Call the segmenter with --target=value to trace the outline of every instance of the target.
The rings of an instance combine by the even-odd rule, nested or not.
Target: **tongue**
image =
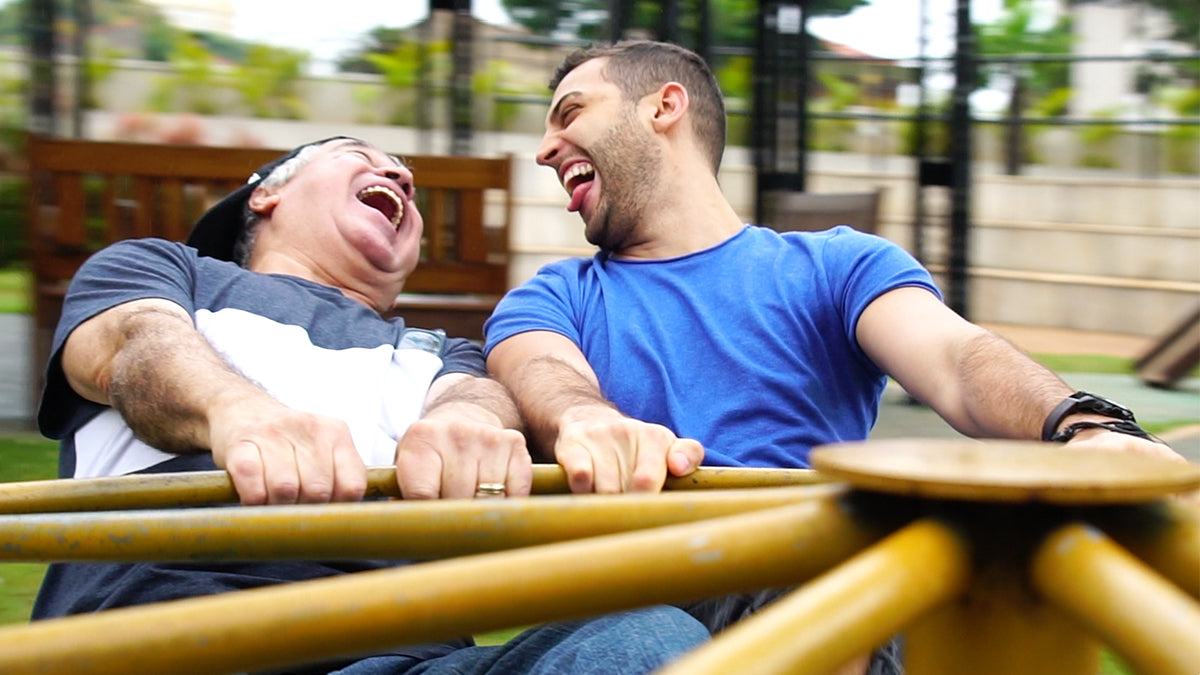
[[[570,201],[567,210],[570,212],[575,212],[579,210],[583,201],[593,186],[594,181],[587,181],[578,185],[572,192]]]

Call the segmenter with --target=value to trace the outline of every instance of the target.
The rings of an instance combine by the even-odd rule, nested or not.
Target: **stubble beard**
[[[592,147],[589,153],[603,180],[602,192],[595,212],[585,225],[585,239],[607,253],[619,253],[636,241],[638,225],[650,200],[657,182],[656,170],[660,162],[661,153],[637,122],[632,110],[627,110]]]

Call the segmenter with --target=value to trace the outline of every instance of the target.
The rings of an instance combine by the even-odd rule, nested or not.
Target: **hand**
[[[242,503],[247,505],[264,504],[321,503],[333,501],[359,501],[364,494],[367,484],[366,468],[354,445],[348,426],[339,419],[293,410],[264,395],[230,401],[210,417],[211,443],[214,462],[229,473]]]
[[[476,495],[479,484],[504,484],[506,496],[524,496],[529,494],[532,486],[532,461],[522,433],[513,429],[503,428],[494,415],[472,403],[456,402],[438,406],[434,411],[412,424],[398,443],[395,461],[400,490],[404,499],[469,498]]]
[[[704,450],[697,440],[679,438],[666,427],[629,418],[606,406],[589,406],[569,411],[560,426],[554,450],[556,459],[565,471],[571,490],[576,493],[656,492],[661,490],[668,472],[675,477],[691,474],[703,460]]]
[[[1082,429],[1069,441],[1065,445],[1066,447],[1084,449],[1123,452],[1183,462],[1188,461],[1165,444],[1127,434],[1109,431],[1101,428]]]

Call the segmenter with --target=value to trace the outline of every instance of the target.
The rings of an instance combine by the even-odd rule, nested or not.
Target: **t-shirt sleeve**
[[[835,303],[839,306],[846,336],[853,344],[857,344],[855,333],[859,317],[869,304],[884,293],[903,287],[919,287],[927,289],[940,299],[941,294],[928,271],[910,254],[894,242],[878,236],[859,232],[848,227],[840,226],[833,230],[823,251],[822,259]]]
[[[482,377],[487,375],[486,366],[481,348],[469,340],[461,338],[448,338],[443,346],[442,355],[443,364],[435,378],[452,373],[463,373],[475,376]]]
[[[156,239],[138,239],[118,242],[94,254],[79,269],[69,284],[59,322],[54,334],[38,415],[39,428],[48,438],[60,438],[105,407],[81,398],[68,384],[61,368],[61,350],[67,338],[80,324],[109,309],[134,300],[157,298],[173,301],[193,315],[195,276],[195,252],[183,245]]]
[[[501,300],[484,326],[486,355],[498,344],[504,340],[520,333],[532,331],[549,331],[561,334],[577,344],[581,344],[581,334],[572,309],[572,284],[568,281],[579,273],[571,260],[541,270],[529,281],[509,291]]]

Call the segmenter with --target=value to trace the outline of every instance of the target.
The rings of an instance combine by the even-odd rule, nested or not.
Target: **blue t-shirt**
[[[861,351],[854,334],[859,317],[868,304],[886,291],[913,285],[938,293],[927,271],[903,249],[888,240],[843,226],[819,233],[780,232],[749,225],[737,235],[712,248],[669,260],[620,260],[600,254],[590,259],[570,259],[547,265],[530,281],[509,292],[486,324],[486,352],[508,337],[531,330],[554,331],[576,342],[597,374],[603,394],[629,416],[669,427],[679,436],[697,439],[706,447],[705,465],[806,468],[809,449],[820,444],[865,439],[874,424],[886,377]]]
[[[137,440],[116,411],[80,397],[67,383],[60,364],[64,341],[78,325],[103,311],[132,300],[160,297],[178,304],[192,316],[198,331],[229,363],[289,407],[335,417],[347,422],[357,449],[368,466],[391,464],[397,440],[418,416],[432,380],[447,373],[487,374],[480,348],[464,339],[448,339],[441,331],[410,328],[399,318],[384,319],[377,312],[329,287],[292,276],[254,273],[228,262],[202,256],[186,245],[155,239],[121,241],[91,256],[72,279],[54,338],[38,420],[43,434],[61,440],[59,474],[63,478],[216,469],[209,452],[173,456]],[[48,570],[33,612],[34,619],[74,614],[393,566],[400,561],[363,560],[202,563],[54,564]],[[437,656],[470,642],[454,641],[399,649],[394,652],[421,657]]]

